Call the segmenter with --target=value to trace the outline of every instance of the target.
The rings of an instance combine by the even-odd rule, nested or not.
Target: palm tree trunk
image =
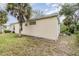
[[[28,22],[26,22],[29,27],[29,20],[26,21]]]
[[[23,36],[21,34],[21,30],[19,30],[19,37]]]
[[[29,24],[29,23],[28,19],[24,16],[23,17],[25,21],[25,26],[28,26]]]
[[[19,23],[19,37],[23,36],[22,35],[21,33],[22,31],[22,23]]]

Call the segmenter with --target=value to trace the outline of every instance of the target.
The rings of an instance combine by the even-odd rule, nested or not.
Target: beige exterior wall
[[[8,30],[12,32],[14,27],[14,24],[7,26],[6,30]]]
[[[51,17],[49,18],[38,20],[36,21],[36,25],[33,25],[25,26],[25,24],[23,24],[23,29],[22,34],[27,35],[34,36],[38,37],[45,38],[53,40],[59,39],[58,38],[60,31],[60,26],[59,28],[57,17]],[[17,24],[19,23],[15,24],[15,33],[19,33],[19,24]]]

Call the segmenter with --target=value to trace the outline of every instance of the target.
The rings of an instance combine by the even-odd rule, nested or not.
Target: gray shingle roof
[[[58,15],[58,13],[54,13],[52,14],[41,17],[38,17],[30,19],[31,20],[40,20],[52,17],[57,17]],[[15,23],[10,24],[10,25],[19,23],[17,22]]]
[[[30,19],[31,20],[39,20],[48,18],[53,17],[57,17],[58,15],[58,13],[54,13],[52,14],[41,17],[38,17]]]

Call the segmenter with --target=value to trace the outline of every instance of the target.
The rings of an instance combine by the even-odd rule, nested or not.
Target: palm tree
[[[23,22],[25,22],[25,25],[29,25],[29,21],[31,14],[32,9],[30,5],[31,4],[25,3],[8,3],[7,6],[7,11],[12,15],[16,17],[19,23],[19,27],[20,25],[19,30],[19,36],[21,36],[22,26]]]
[[[75,14],[74,14],[76,21],[76,25],[79,20],[79,3],[78,3],[74,5],[75,9]],[[77,12],[77,13],[76,14],[76,12]]]
[[[79,31],[79,3],[75,3],[77,4],[73,4],[75,5],[73,6],[75,10],[75,12],[74,16],[75,20],[76,30]]]
[[[68,22],[70,21],[70,23],[74,20],[73,15],[74,17],[75,10],[74,6],[73,8],[74,4],[65,4],[61,6],[63,7],[62,8],[59,13],[60,15],[64,15],[65,17],[64,21],[68,19],[69,19]],[[68,27],[70,25],[69,23]]]
[[[74,4],[65,4],[61,6],[63,7],[62,8],[59,13],[61,14],[59,15],[63,15],[69,17],[67,16],[72,16],[72,18],[75,11],[73,5]]]
[[[71,24],[74,24],[75,19],[73,18],[75,17],[73,17],[76,10],[74,6],[76,4],[66,4],[62,5],[62,8],[59,13],[61,14],[59,15],[64,15],[65,17],[64,21],[64,25],[68,26],[68,29],[71,29],[69,28],[73,25]]]

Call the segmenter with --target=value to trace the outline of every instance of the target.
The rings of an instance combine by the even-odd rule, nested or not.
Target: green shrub
[[[70,36],[72,34],[68,31],[65,31],[65,34]]]
[[[76,32],[75,31],[76,26],[73,24],[71,24],[69,28],[69,32],[72,33]]]
[[[12,31],[6,30],[3,31],[6,33],[10,33]]]
[[[78,32],[79,30],[79,24],[76,25]]]
[[[61,24],[60,27],[60,32],[63,33],[67,32],[68,31],[68,27],[63,24]]]
[[[79,34],[79,31],[75,31],[74,34]]]
[[[79,41],[79,34],[76,35],[76,36]]]

